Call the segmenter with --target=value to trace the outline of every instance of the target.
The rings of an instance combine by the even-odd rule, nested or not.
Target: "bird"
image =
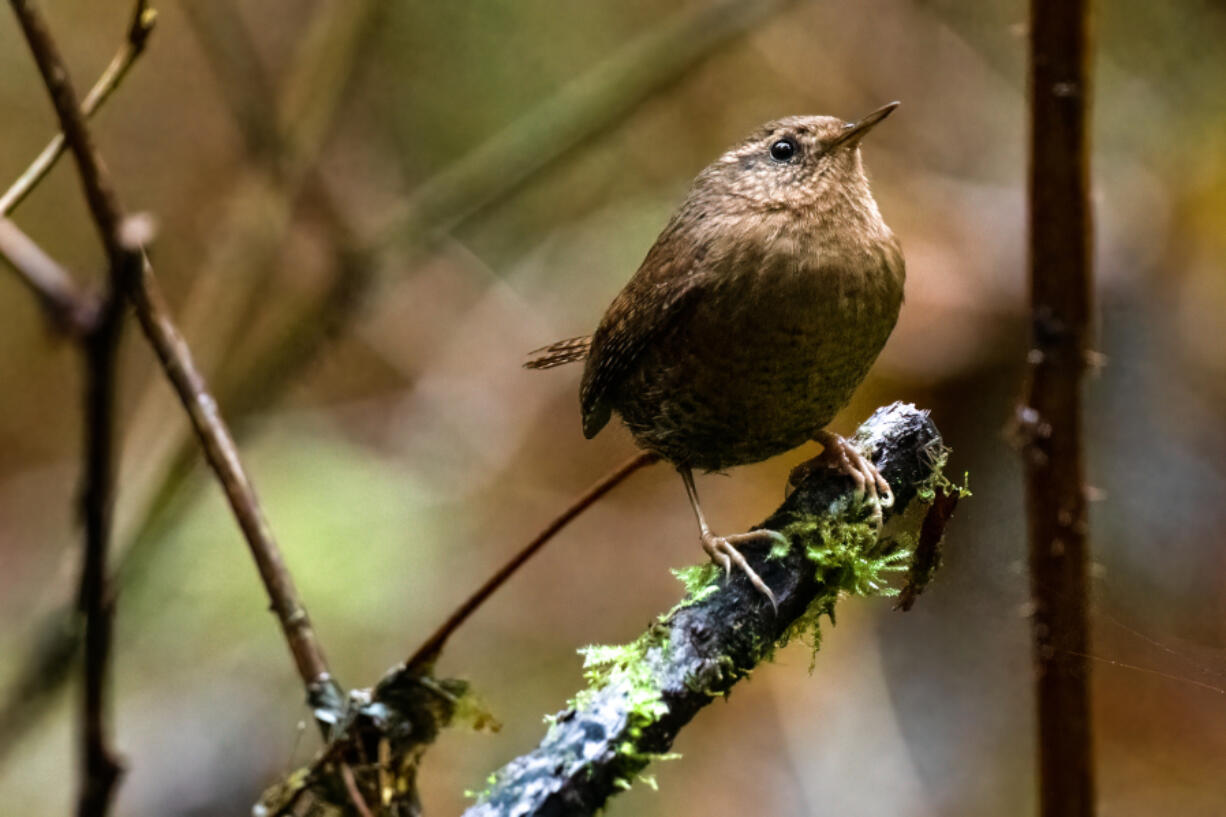
[[[525,368],[548,369],[576,362],[585,363],[579,392],[583,436],[593,438],[617,413],[639,446],[672,463],[681,475],[706,553],[729,574],[735,565],[775,607],[776,597],[739,552],[742,545],[788,542],[782,533],[762,529],[719,537],[709,527],[694,484],[693,470],[717,471],[765,460],[815,439],[824,446],[819,461],[850,476],[877,525],[894,498],[889,485],[872,462],[849,441],[825,429],[865,377],[896,324],[904,298],[905,264],[900,243],[883,219],[869,186],[861,154],[861,140],[900,105],[894,101],[851,123],[832,116],[793,116],[765,123],[701,171],[634,275],[609,305],[593,334],[562,340],[529,353]]]

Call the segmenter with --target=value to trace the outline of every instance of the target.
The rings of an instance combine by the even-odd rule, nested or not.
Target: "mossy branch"
[[[930,573],[937,556],[932,549],[913,559],[915,532],[924,516],[909,514],[879,538],[861,503],[854,502],[850,480],[827,469],[809,469],[783,505],[760,526],[788,534],[791,548],[745,554],[778,598],[778,615],[739,571],[726,582],[719,570],[707,565],[680,572],[689,592],[684,600],[629,646],[585,649],[588,685],[552,723],[540,746],[491,775],[490,786],[465,817],[592,815],[656,758],[667,752],[680,729],[703,707],[723,694],[791,638],[812,633],[816,649],[817,621],[822,614],[833,617],[834,604],[843,594],[897,595],[882,579],[889,571],[912,569],[911,590]],[[856,441],[872,457],[893,488],[897,500],[886,516],[902,517],[910,507],[962,494],[940,475],[946,453],[939,433],[927,415],[909,404],[895,404],[878,410],[857,432]],[[952,513],[948,500],[932,505],[940,508],[938,525]]]
[[[707,703],[725,692],[792,637],[812,637],[816,649],[818,617],[831,615],[841,594],[898,595],[883,577],[890,572],[910,569],[903,600],[916,598],[938,563],[941,533],[963,491],[941,476],[947,450],[927,414],[908,404],[895,404],[877,411],[861,428],[854,440],[873,458],[894,489],[896,500],[886,517],[905,517],[880,536],[868,520],[867,508],[853,499],[851,480],[824,468],[798,468],[793,476],[797,489],[762,526],[787,533],[791,547],[744,554],[778,596],[778,616],[739,571],[726,583],[721,570],[709,562],[677,572],[689,591],[684,599],[631,645],[584,649],[589,686],[555,719],[540,746],[491,776],[490,787],[467,817],[592,814],[667,750],[680,729]],[[265,793],[253,811],[259,817],[301,814],[417,816],[422,812],[415,788],[418,763],[441,729],[460,721],[477,728],[498,728],[461,681],[436,679],[424,673],[429,663],[411,662],[391,670],[373,689],[353,691],[327,744],[308,766],[293,772]],[[927,507],[927,513],[906,513],[912,506]]]

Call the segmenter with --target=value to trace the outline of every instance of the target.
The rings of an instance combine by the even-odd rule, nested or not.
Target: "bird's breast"
[[[902,298],[901,270],[892,269],[890,248],[835,252],[804,244],[804,237],[779,236],[762,253],[744,252],[719,259],[729,267],[716,272],[710,289],[650,352],[620,394],[618,410],[641,442],[673,460],[713,469],[761,460],[800,445],[831,420],[865,376],[895,324]]]

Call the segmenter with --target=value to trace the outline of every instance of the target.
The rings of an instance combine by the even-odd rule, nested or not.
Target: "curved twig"
[[[156,10],[149,8],[146,0],[138,0],[124,42],[81,103],[80,110],[87,119],[100,109],[125,78],[129,70],[144,51],[157,19]],[[50,171],[67,148],[63,131],[54,135],[45,147],[13,184],[0,197],[0,216],[6,216],[16,209]]]
[[[745,553],[779,596],[778,615],[739,572],[725,584],[722,572],[710,562],[684,571],[693,592],[632,646],[591,650],[588,658],[614,667],[593,671],[594,687],[578,696],[576,705],[559,715],[539,748],[504,767],[483,799],[470,810],[471,817],[553,815],[575,817],[592,813],[670,743],[694,713],[736,682],[783,641],[816,626],[817,616],[832,613],[834,601],[841,592],[891,593],[877,582],[882,572],[901,568],[911,549],[882,547],[865,508],[854,502],[852,480],[823,468],[814,468],[764,526],[787,531],[792,543],[787,554]],[[371,689],[354,691],[345,718],[313,762],[267,790],[255,813],[271,816],[352,809],[354,788],[367,804],[381,803],[380,815],[418,815],[415,776],[420,758],[443,726],[466,713],[475,726],[484,722],[479,708],[466,701],[464,684],[439,680],[402,664]],[[873,457],[893,486],[897,500],[890,514],[899,514],[918,497],[929,502],[940,485],[944,448],[927,414],[908,405],[898,404],[879,410],[862,428],[856,440]],[[913,565],[912,582],[923,582],[932,565]]]
[[[818,615],[832,614],[835,601],[842,593],[889,593],[878,582],[880,572],[899,568],[911,550],[883,551],[862,507],[851,501],[851,480],[828,469],[814,469],[776,512],[759,527],[787,532],[792,544],[785,554],[746,553],[754,568],[777,594],[778,614],[741,572],[725,582],[719,570],[706,570],[707,580],[630,646],[587,649],[590,687],[556,718],[537,749],[512,761],[492,776],[493,784],[465,817],[580,817],[596,813],[654,758],[667,751],[681,728],[702,708],[726,692],[790,637],[816,626]],[[941,438],[926,413],[901,403],[877,411],[861,428],[856,441],[874,460],[895,491],[896,503],[887,513],[896,517],[939,479]]]
[[[633,473],[660,460],[659,456],[651,452],[640,452],[599,480],[575,500],[452,612],[439,628],[417,649],[406,663],[409,671],[424,674],[429,672],[449,637],[499,588],[526,562],[570,522]]]

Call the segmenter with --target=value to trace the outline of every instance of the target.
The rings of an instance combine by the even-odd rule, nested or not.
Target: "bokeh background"
[[[809,649],[796,644],[695,720],[675,746],[684,759],[657,764],[658,793],[642,785],[612,802],[610,815],[745,814],[1027,815],[1033,812],[1033,751],[1020,468],[1007,434],[1025,357],[1025,5],[1021,2],[633,0],[436,3],[165,0],[149,49],[94,126],[127,206],[157,215],[154,261],[197,355],[216,388],[336,672],[346,685],[365,686],[408,654],[458,601],[577,493],[633,452],[621,428],[584,442],[577,413],[578,368],[528,373],[519,367],[525,350],[589,330],[644,254],[696,171],[763,120],[800,112],[856,117],[894,98],[904,105],[864,146],[875,192],[908,257],[907,303],[889,346],[835,429],[849,431],[877,405],[900,398],[931,409],[975,491],[951,526],[944,571],[908,615],[879,600],[845,603],[811,674]],[[1094,710],[1103,815],[1220,815],[1226,810],[1226,232],[1226,10],[1219,2],[1099,3],[1094,128],[1100,369],[1088,387],[1087,440],[1094,488]],[[125,344],[114,724],[129,770],[116,803],[119,815],[245,814],[263,787],[309,758],[315,744],[296,677],[238,532],[143,341],[132,331]],[[458,814],[489,771],[536,744],[543,722],[580,684],[579,645],[628,641],[680,593],[667,569],[702,557],[679,479],[659,466],[638,475],[578,521],[499,593],[453,641],[438,670],[470,679],[505,726],[498,735],[447,732],[426,758],[421,779],[428,814]],[[0,280],[0,687],[10,689],[72,595],[79,541],[73,509],[79,470],[79,363],[12,274]],[[0,803],[8,814],[65,814],[76,788],[74,672],[66,684],[47,676],[0,704]],[[8,10],[0,18],[0,184],[17,176],[54,130],[53,114]],[[102,259],[67,160],[14,216],[82,279],[96,280]],[[79,88],[89,85],[121,41],[131,6],[118,0],[43,0]],[[812,449],[698,483],[717,529],[743,530],[777,505],[788,470]]]

